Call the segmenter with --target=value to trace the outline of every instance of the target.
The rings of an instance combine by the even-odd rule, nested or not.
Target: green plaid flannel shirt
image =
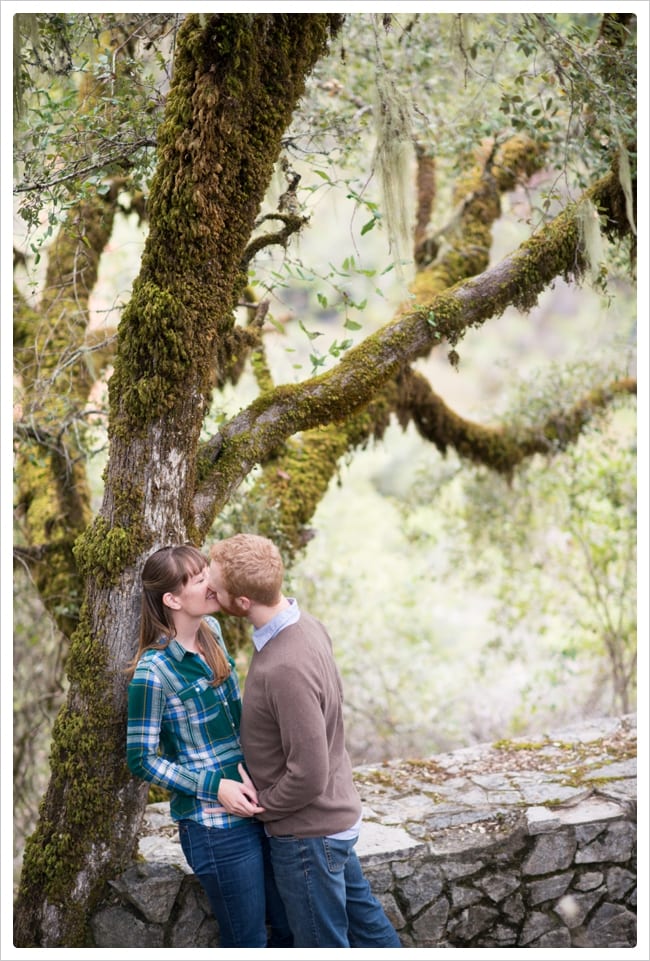
[[[198,655],[187,651],[173,638],[163,650],[147,650],[139,660],[128,691],[127,763],[133,775],[170,790],[170,813],[174,820],[188,818],[211,827],[232,827],[246,819],[224,813],[206,814],[205,808],[218,806],[217,793],[222,777],[241,781],[237,766],[244,761],[239,738],[241,711],[241,694],[234,661],[226,651],[218,622],[213,618],[205,618],[226,653],[231,667],[231,675],[218,687],[209,686],[213,675],[205,661]]]

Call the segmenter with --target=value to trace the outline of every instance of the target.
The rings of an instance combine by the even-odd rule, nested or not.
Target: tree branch
[[[87,158],[82,158],[67,164],[67,172],[47,180],[30,182],[15,186],[14,191],[17,194],[48,190],[61,184],[86,178],[90,175],[98,172],[102,173],[117,165],[124,165],[125,160],[138,151],[144,148],[157,148],[157,141],[150,138],[141,138],[130,143],[117,142],[118,150],[112,156],[110,153],[103,155],[98,159],[83,166]]]
[[[540,165],[543,151],[529,139],[517,135],[499,147],[496,143],[483,145],[475,164],[460,180],[456,190],[457,210],[451,222],[437,234],[433,245],[429,244],[426,235],[435,192],[435,171],[432,158],[425,157],[420,149],[416,185],[419,212],[415,232],[416,258],[420,266],[419,288],[429,295],[487,266],[491,224],[500,212],[499,192],[513,188],[522,174],[527,176]],[[398,399],[397,382],[391,378],[364,408],[346,418],[345,422],[305,432],[297,439],[291,439],[263,462],[263,470],[251,493],[252,500],[265,506],[255,511],[255,526],[268,527],[268,534],[281,541],[287,562],[303,546],[308,535],[305,528],[346,451],[362,446],[372,438],[382,438]],[[436,259],[442,235],[449,235],[444,252]],[[261,388],[270,391],[274,384],[267,375]],[[256,372],[263,359],[263,354],[254,358]]]
[[[308,218],[292,214],[273,213],[266,215],[258,222],[257,226],[263,222],[270,219],[283,221],[284,225],[282,229],[276,232],[263,235],[252,241],[245,250],[242,260],[242,264],[245,268],[261,250],[272,245],[286,246],[291,235],[297,232],[308,222]]]
[[[292,434],[333,422],[338,422],[367,405],[384,385],[414,360],[427,354],[444,339],[454,347],[469,327],[478,327],[512,305],[525,312],[534,306],[540,293],[557,277],[579,277],[584,267],[576,212],[578,205],[572,205],[496,266],[437,295],[424,304],[406,305],[396,319],[347,352],[333,370],[295,386],[281,385],[235,416],[204,449],[204,455],[214,466],[206,471],[194,501],[198,529],[206,530],[213,517],[255,465],[266,461]],[[625,213],[625,199],[615,174],[610,173],[586,192],[583,198],[591,200],[600,211],[606,232],[627,235],[630,228]]]
[[[593,390],[569,409],[556,411],[540,424],[524,429],[519,426],[509,427],[489,427],[463,418],[451,410],[434,391],[422,375],[409,369],[399,379],[401,391],[396,412],[403,427],[411,420],[422,437],[433,443],[443,455],[451,446],[459,456],[508,476],[512,475],[515,467],[535,454],[549,455],[565,449],[578,438],[597,410],[605,408],[616,395],[636,394],[636,380],[627,378]]]

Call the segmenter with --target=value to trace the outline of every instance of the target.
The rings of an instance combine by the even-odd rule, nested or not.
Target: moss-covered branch
[[[454,348],[469,327],[478,327],[513,304],[525,312],[534,306],[540,293],[559,275],[567,279],[580,276],[584,265],[577,205],[572,205],[495,267],[411,306],[406,304],[396,319],[347,353],[336,368],[300,385],[277,387],[232,419],[205,449],[203,457],[203,478],[194,501],[198,530],[207,530],[214,516],[253,467],[278,454],[287,439],[298,432],[344,420],[370,403],[382,388],[418,357],[423,357],[444,340]],[[598,207],[605,231],[623,236],[629,232],[624,196],[615,173],[603,178],[583,195]]]
[[[499,192],[512,189],[520,177],[529,175],[541,162],[544,151],[526,138],[516,136],[501,146],[482,147],[475,164],[459,182],[456,192],[457,211],[451,223],[436,236],[446,234],[454,238],[436,260],[441,241],[428,235],[427,229],[435,194],[435,164],[420,146],[416,151],[418,166],[416,183],[418,213],[415,231],[416,259],[423,277],[422,290],[430,296],[438,289],[443,290],[453,279],[468,275],[480,265],[487,265],[490,227],[500,212]],[[302,433],[299,439],[289,440],[263,464],[262,475],[251,492],[251,500],[256,504],[254,521],[249,517],[249,523],[259,529],[263,527],[283,544],[287,560],[304,544],[307,534],[305,528],[346,452],[383,435],[398,395],[396,382],[390,378],[375,394],[371,403],[340,422]],[[263,349],[261,345],[252,358],[262,393],[273,387],[263,361]],[[478,261],[475,241],[480,231],[484,248]],[[468,241],[464,256],[461,252],[463,237]]]
[[[245,500],[238,516],[238,523],[241,529],[253,529],[274,539],[281,548],[285,561],[289,565],[311,537],[309,522],[333,479],[337,474],[341,461],[349,451],[364,447],[372,439],[380,440],[390,422],[391,412],[395,409],[397,390],[395,382],[391,379],[382,389],[370,404],[341,423],[327,425],[288,439],[277,452],[264,462],[262,471]]]
[[[150,228],[139,277],[120,326],[115,372],[110,383],[110,450],[103,501],[98,517],[75,543],[75,558],[86,581],[84,604],[69,656],[70,694],[54,730],[51,783],[40,810],[39,823],[26,848],[19,895],[16,903],[14,939],[16,946],[78,947],[92,942],[87,927],[88,910],[132,857],[147,787],[130,776],[124,760],[126,693],[125,665],[136,651],[139,602],[139,570],[153,543],[193,537],[187,491],[194,491],[194,469],[203,412],[215,361],[220,372],[231,367],[233,310],[245,285],[240,265],[287,126],[310,70],[325,50],[332,30],[343,20],[339,15],[216,14],[186,17],[177,37],[174,76],[159,140],[158,168],[150,193]],[[223,343],[226,353],[221,364],[218,349]]]
[[[307,222],[308,218],[291,214],[273,213],[265,216],[259,223],[273,219],[282,221],[284,225],[282,229],[272,233],[264,234],[254,239],[249,245],[244,253],[243,260],[243,265],[248,265],[251,261],[261,250],[274,245],[286,246],[291,236],[299,231]]]
[[[419,269],[411,286],[411,292],[416,299],[426,301],[461,280],[479,273],[488,267],[491,242],[491,229],[501,212],[500,194],[514,189],[518,180],[527,178],[541,166],[544,154],[544,145],[535,143],[527,138],[519,136],[510,139],[500,146],[491,142],[484,145],[478,154],[475,165],[456,181],[453,194],[454,212],[448,223],[419,244],[418,264]]]
[[[442,454],[453,448],[460,457],[484,466],[509,477],[518,465],[535,454],[555,454],[576,441],[597,410],[607,407],[615,397],[624,394],[636,394],[636,380],[625,379],[594,389],[569,409],[559,409],[534,426],[489,427],[463,418],[450,409],[421,374],[408,369],[399,379],[400,388],[397,412],[401,424],[413,423],[422,437],[434,444]]]

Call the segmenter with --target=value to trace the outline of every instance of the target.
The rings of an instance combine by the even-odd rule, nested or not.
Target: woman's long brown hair
[[[160,650],[165,648],[175,636],[175,628],[171,611],[163,602],[163,596],[168,592],[176,594],[183,588],[191,577],[201,572],[209,561],[198,549],[191,545],[177,545],[159,549],[150,556],[145,563],[142,574],[142,605],[138,652],[128,668],[132,674],[143,652],[150,649]],[[230,675],[230,665],[219,643],[206,623],[202,621],[197,634],[197,647],[213,674],[212,687],[221,684]]]

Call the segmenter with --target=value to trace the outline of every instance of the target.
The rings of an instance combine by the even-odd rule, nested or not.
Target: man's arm
[[[265,811],[259,815],[260,820],[269,821],[280,819],[306,807],[324,791],[329,779],[329,750],[325,719],[322,710],[320,692],[315,678],[309,677],[297,666],[284,666],[272,685],[271,708],[279,728],[284,761],[284,771],[273,785],[258,791],[258,798]]]

